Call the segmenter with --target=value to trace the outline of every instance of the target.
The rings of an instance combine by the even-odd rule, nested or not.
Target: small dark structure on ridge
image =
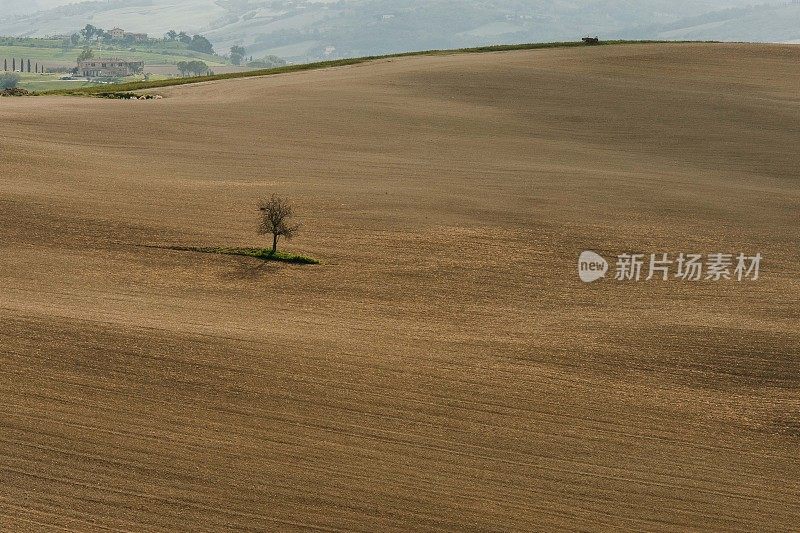
[[[600,41],[598,37],[585,37],[581,39],[585,44],[590,45],[596,45],[600,44]]]

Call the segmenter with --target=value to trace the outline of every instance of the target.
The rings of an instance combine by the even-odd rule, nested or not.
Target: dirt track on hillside
[[[165,99],[139,102],[51,96],[0,100],[0,253],[0,530],[72,530],[448,530],[452,531],[642,529],[790,530],[800,525],[800,175],[800,46],[634,45],[400,59],[337,69],[162,89]],[[762,279],[757,282],[579,282],[576,258],[586,248],[611,256],[625,252],[763,253]],[[292,197],[304,229],[288,248],[322,259],[321,266],[292,266],[142,246],[146,245],[257,246],[255,201],[272,191]]]

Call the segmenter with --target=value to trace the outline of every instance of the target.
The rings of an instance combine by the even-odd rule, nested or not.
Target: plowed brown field
[[[157,90],[165,99],[137,102],[64,97],[0,98],[0,531],[443,530],[793,530],[800,519],[800,46],[676,45],[617,46],[384,60],[352,67]],[[575,261],[585,248],[611,256],[624,252],[763,253],[761,280],[754,282],[579,282]],[[292,197],[303,230],[287,248],[320,258],[320,266],[293,266],[158,248],[147,245],[246,246],[265,244],[255,233],[256,198],[275,192]]]

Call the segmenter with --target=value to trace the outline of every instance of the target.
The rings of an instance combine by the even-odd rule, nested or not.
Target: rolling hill
[[[685,530],[790,531],[800,522],[800,348],[797,141],[800,47],[783,45],[643,44],[383,59],[348,67],[154,89],[164,99],[141,101],[49,96],[0,100],[2,187],[0,194],[0,403],[0,529],[11,531],[73,530],[176,531],[382,531]],[[760,281],[579,281],[575,265],[582,249],[612,257],[625,253],[762,253]],[[283,248],[320,258],[323,264],[303,267],[187,251],[188,247],[264,245],[256,231],[257,199],[274,192],[291,197],[302,231]]]

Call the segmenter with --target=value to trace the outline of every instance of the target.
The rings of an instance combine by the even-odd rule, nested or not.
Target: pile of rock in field
[[[106,93],[99,93],[95,96],[102,98],[114,99],[135,100],[143,100],[162,99],[162,96],[158,95],[145,94],[139,95],[134,93],[126,92],[110,92]]]
[[[13,96],[28,96],[32,94],[32,93],[24,89],[20,88],[11,88],[0,91],[0,97]]]

